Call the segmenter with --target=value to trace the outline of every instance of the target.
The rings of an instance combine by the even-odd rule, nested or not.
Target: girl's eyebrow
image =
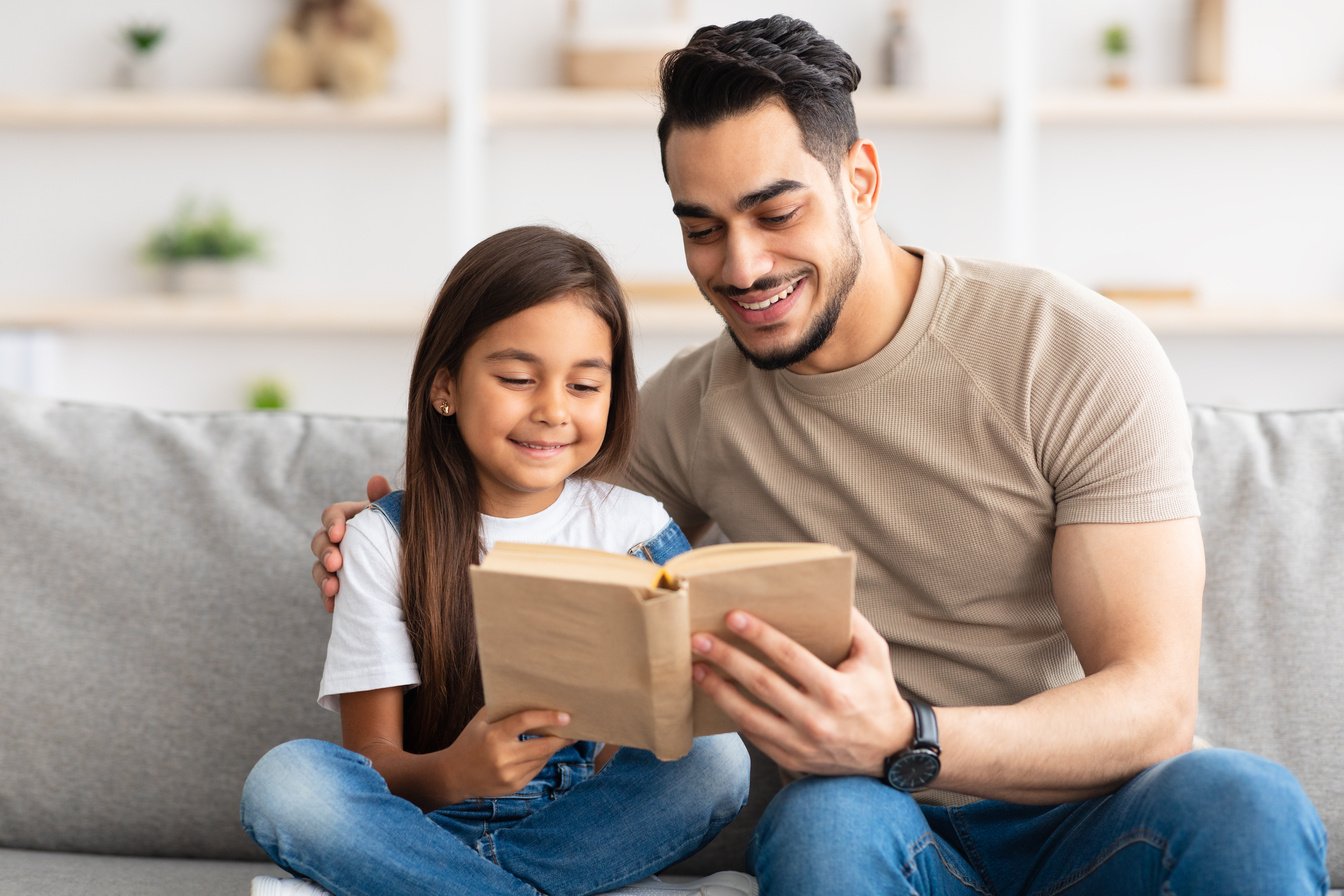
[[[535,354],[519,349],[509,348],[490,353],[484,360],[488,362],[510,360],[529,364],[538,365],[543,361]],[[574,362],[574,367],[599,369],[610,372],[612,368],[610,362],[600,357],[595,357]]]

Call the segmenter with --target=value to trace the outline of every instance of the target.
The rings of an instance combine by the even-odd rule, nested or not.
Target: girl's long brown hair
[[[482,558],[478,474],[453,417],[442,416],[432,405],[431,392],[437,372],[447,369],[458,382],[464,354],[486,328],[526,309],[567,294],[580,294],[612,333],[612,388],[604,443],[580,475],[610,478],[624,466],[633,440],[636,391],[630,332],[623,295],[615,275],[597,249],[579,237],[548,227],[532,226],[509,229],[486,239],[467,252],[449,274],[428,317],[412,367],[409,390],[401,569],[402,601],[422,685],[406,692],[403,748],[420,754],[448,747],[483,704],[468,567]]]

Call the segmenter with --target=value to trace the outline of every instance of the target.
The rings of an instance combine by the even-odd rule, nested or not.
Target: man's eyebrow
[[[713,214],[706,207],[690,203],[678,201],[674,203],[672,211],[674,215],[679,218],[712,218]]]
[[[736,211],[745,212],[784,193],[806,189],[806,185],[801,182],[790,179],[780,179],[760,189],[744,195],[736,202]],[[707,207],[689,202],[678,201],[674,203],[673,214],[680,218],[711,218],[716,217]]]
[[[538,365],[542,363],[541,358],[533,353],[514,348],[507,348],[492,353],[486,356],[485,361],[489,362],[510,360],[530,364]],[[612,370],[611,363],[602,357],[594,357],[576,361],[573,366],[577,368],[585,368],[600,369],[608,372]]]
[[[745,212],[784,193],[806,189],[806,185],[795,180],[787,179],[780,179],[759,190],[746,194],[738,200],[736,207],[738,211]]]

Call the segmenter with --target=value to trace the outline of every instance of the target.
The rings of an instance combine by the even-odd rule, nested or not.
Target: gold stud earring
[[[449,403],[445,401],[439,406],[439,410],[442,415],[446,416],[450,416],[450,407]]]

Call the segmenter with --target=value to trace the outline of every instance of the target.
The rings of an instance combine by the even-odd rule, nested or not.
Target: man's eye
[[[777,225],[786,223],[795,217],[798,211],[796,208],[782,215],[765,217],[761,219],[764,223],[772,225]]]
[[[686,238],[690,240],[703,240],[713,235],[718,229],[717,225],[709,227],[686,232]]]

